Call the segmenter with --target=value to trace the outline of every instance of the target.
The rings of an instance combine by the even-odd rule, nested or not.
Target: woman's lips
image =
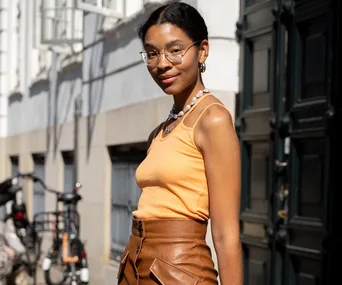
[[[177,79],[178,75],[176,76],[174,76],[166,78],[165,78],[159,80],[164,84],[170,84],[172,83]]]

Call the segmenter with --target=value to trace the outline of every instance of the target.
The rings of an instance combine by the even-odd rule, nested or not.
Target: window
[[[144,6],[146,7],[150,5],[160,5],[166,2],[166,0],[76,0],[76,7],[81,10],[84,11],[101,15],[106,17],[103,24],[103,30],[107,30],[111,29],[116,26],[118,22],[125,18],[131,17],[139,12],[143,10]]]
[[[32,59],[31,63],[32,67],[32,79],[35,79],[38,75],[42,76],[42,72],[46,74],[48,70],[51,65],[51,56],[50,58],[47,45],[43,45],[41,42],[42,30],[42,0],[33,0],[33,9],[34,13],[33,22],[33,34],[32,32],[33,40],[32,38],[33,48],[31,54]]]
[[[81,10],[92,13],[98,14],[103,16],[107,16],[113,18],[119,19],[123,18],[123,5],[127,1],[123,0],[90,0],[92,1],[86,0],[76,0],[76,7]],[[136,0],[132,0],[130,1],[134,1]]]
[[[2,7],[1,20],[2,24],[6,23],[7,37],[3,38],[4,42],[2,44],[3,49],[6,46],[7,65],[5,66],[7,78],[6,81],[6,85],[8,90],[16,89],[20,92],[19,68],[21,60],[20,49],[20,29],[21,21],[19,0],[14,0],[12,1],[8,0],[6,1],[1,1]]]
[[[17,44],[16,49],[15,73],[16,77],[15,88],[19,88],[21,87],[20,83],[21,75],[23,71],[21,71],[21,60],[22,62],[21,45],[22,41],[21,34],[22,26],[21,9],[20,2],[17,3],[16,18],[16,30]]]
[[[19,157],[17,156],[12,156],[10,157],[11,163],[11,176],[14,176],[18,174],[19,172]]]
[[[8,44],[6,40],[7,39],[8,27],[8,8],[5,6],[6,2],[0,1],[0,77],[4,74],[6,74],[6,70],[8,65],[7,63],[7,59],[8,55],[6,54],[7,50],[7,46]]]
[[[137,167],[145,157],[146,153],[146,144],[142,143],[140,144],[118,146],[109,148],[112,163],[111,182],[111,259],[118,260],[122,254],[131,233],[132,219],[132,211],[136,210],[141,192],[136,183],[135,174]]]
[[[63,185],[64,191],[65,193],[69,193],[73,192],[74,186],[74,158],[73,151],[64,151],[66,152],[62,152],[62,154],[64,165],[64,181]]]
[[[36,214],[45,211],[45,193],[43,188],[39,183],[35,183],[34,185],[33,198],[33,208],[34,214]],[[34,154],[33,157],[34,167],[34,171],[35,175],[44,181],[45,181],[45,159],[44,155],[40,154]]]
[[[37,9],[35,13],[39,15],[39,10],[41,11],[41,20],[35,23],[41,26],[40,36],[42,44],[63,45],[70,45],[78,43],[82,43],[83,33],[83,15],[82,11],[75,9],[74,0],[52,0],[46,1],[40,0],[36,0],[36,5],[42,9]]]

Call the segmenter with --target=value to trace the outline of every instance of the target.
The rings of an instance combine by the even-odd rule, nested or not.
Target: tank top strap
[[[183,122],[184,120],[184,119],[196,109],[201,101],[205,98],[211,96],[213,96],[212,93],[208,92],[209,93],[206,93],[199,98],[193,108],[192,108],[186,113],[185,114],[182,119]]]
[[[211,103],[204,108],[201,112],[191,128],[194,129],[195,129],[195,128],[205,112],[212,106],[215,105],[219,105],[223,107],[225,109],[226,109],[228,113],[232,120],[231,112],[230,114],[230,112],[226,106],[220,102],[215,102]],[[233,125],[233,126],[235,130],[234,122]]]
[[[184,115],[181,120],[181,123],[184,122],[185,118],[191,113],[192,113],[192,111],[196,109],[200,101],[201,101],[205,98],[213,95],[209,92],[204,94],[197,100],[197,101],[196,105],[187,112]],[[157,137],[163,137],[163,131],[164,123],[166,122],[162,122],[157,128],[153,136],[153,138],[152,140]],[[171,131],[174,132],[175,130]]]

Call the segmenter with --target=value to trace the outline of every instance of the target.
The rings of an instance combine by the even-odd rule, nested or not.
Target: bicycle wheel
[[[44,276],[45,280],[48,285],[60,285],[64,283],[67,279],[69,276],[69,272],[70,270],[68,264],[64,264],[63,262],[62,255],[62,246],[61,242],[58,242],[58,244],[56,244],[49,250],[47,255],[44,259],[42,267],[44,272]]]

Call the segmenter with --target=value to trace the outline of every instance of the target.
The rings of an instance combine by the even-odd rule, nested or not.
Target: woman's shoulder
[[[193,125],[197,127],[198,124],[203,128],[211,127],[212,124],[221,124],[225,122],[232,124],[233,120],[231,113],[224,103],[213,94],[209,94],[202,100],[193,113],[192,119],[189,118],[189,121],[193,121]]]
[[[205,109],[199,120],[198,125],[199,128],[206,132],[213,129],[224,127],[234,127],[233,119],[231,114],[227,107],[225,105],[221,104],[218,102],[213,102],[215,103],[208,104]]]
[[[218,99],[213,96],[208,101],[203,103],[202,112],[198,120],[194,136],[195,143],[199,149],[211,149],[216,146],[217,142],[224,141],[229,141],[236,140],[237,136],[232,115],[228,108]]]
[[[215,122],[220,118],[225,120],[232,121],[232,116],[230,111],[229,110],[221,100],[216,97],[216,96],[213,95],[207,98],[209,99],[205,101],[202,107],[203,111],[202,110],[202,115],[203,121],[211,122]]]

